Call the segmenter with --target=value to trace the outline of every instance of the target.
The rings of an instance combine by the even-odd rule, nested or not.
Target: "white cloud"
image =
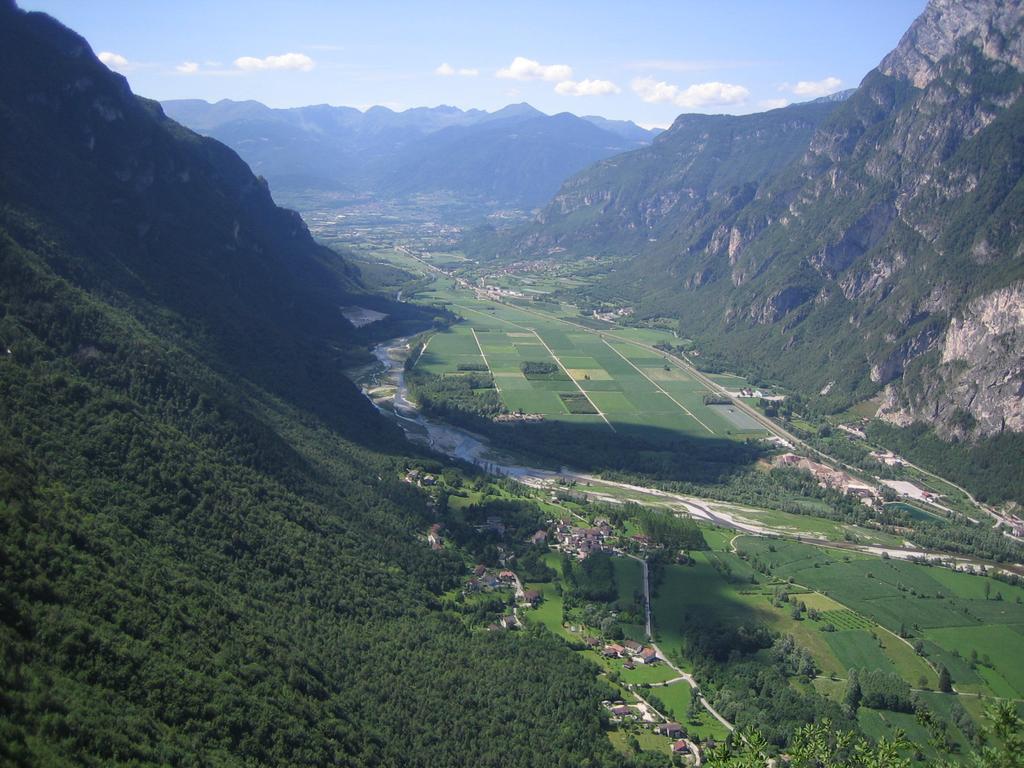
[[[434,71],[435,74],[447,77],[458,75],[471,77],[479,75],[479,70],[472,68],[461,68],[457,69],[446,62],[439,65]]]
[[[801,96],[821,97],[838,91],[842,85],[842,81],[838,78],[830,76],[818,81],[799,81],[794,86],[787,83],[782,85],[779,90],[785,90]]]
[[[113,52],[103,51],[98,54],[97,58],[110,69],[120,71],[128,69],[130,66],[129,61],[122,55]]]
[[[729,83],[713,82],[691,85],[683,89],[676,85],[649,78],[638,78],[632,82],[632,88],[645,102],[652,103],[670,102],[681,108],[700,108],[712,106],[725,106],[743,103],[750,95],[749,90],[743,86]]]
[[[189,61],[185,61],[175,67],[176,71],[182,74],[195,74],[199,72],[200,66],[197,62]]]
[[[670,102],[675,100],[679,93],[679,87],[668,83],[656,81],[652,78],[637,78],[631,84],[632,90],[640,96],[643,101],[650,103]]]
[[[238,57],[234,62],[235,67],[244,71],[277,70],[290,70],[309,71],[313,69],[315,65],[313,60],[307,55],[300,53],[287,53],[279,55],[271,55],[263,58],[249,57]]]
[[[558,83],[555,87],[556,92],[563,95],[584,96],[592,96],[614,94],[620,93],[621,89],[613,82],[605,80],[586,79],[582,81],[576,81],[568,80]]]
[[[573,72],[570,66],[562,64],[543,65],[536,61],[522,57],[515,57],[509,67],[499,69],[495,76],[505,79],[526,80],[541,80],[557,82],[572,80]]]
[[[784,98],[778,99],[769,99],[758,101],[758,106],[765,110],[771,110],[785,107],[789,105],[789,100]]]

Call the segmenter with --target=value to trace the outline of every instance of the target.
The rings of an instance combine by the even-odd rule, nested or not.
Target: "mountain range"
[[[179,100],[162,103],[168,115],[196,131],[215,138],[234,148],[257,173],[267,178],[275,193],[290,194],[313,189],[357,196],[407,198],[418,195],[446,195],[463,203],[474,202],[483,210],[506,207],[533,208],[548,201],[566,177],[599,160],[649,143],[659,131],[643,129],[630,122],[562,113],[549,116],[522,102],[491,112],[443,106],[395,111],[377,105],[364,112],[354,108],[320,105],[289,109],[272,109],[258,102]]]
[[[478,257],[567,258],[603,253],[620,261],[594,294],[608,301],[633,305],[640,315],[678,318],[680,334],[694,338],[705,361],[784,381],[834,410],[880,394],[878,415],[898,425],[926,422],[950,440],[1024,430],[1024,106],[1024,22],[1020,3],[991,0],[933,0],[892,52],[853,91],[834,98],[741,117],[683,115],[648,147],[607,159],[571,177],[531,224],[508,233],[476,233],[470,244]]]

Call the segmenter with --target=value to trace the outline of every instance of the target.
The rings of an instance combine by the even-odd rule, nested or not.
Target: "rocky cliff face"
[[[1020,429],[1021,392],[1012,383],[1016,349],[1004,333],[974,337],[979,347],[969,356],[945,350],[986,315],[986,301],[1002,307],[1009,300],[999,292],[1024,280],[1024,41],[1022,3],[997,0],[933,0],[890,55],[842,103],[810,104],[730,121],[684,115],[649,148],[604,162],[570,180],[534,227],[523,234],[514,246],[534,253],[559,250],[630,255],[601,290],[626,297],[641,313],[679,316],[682,332],[697,339],[705,355],[814,393],[835,380],[827,397],[837,408],[888,386],[887,419],[927,419],[947,435]],[[752,151],[762,139],[775,149]]]
[[[1024,39],[1020,34],[1020,4],[1011,0],[932,0],[904,36],[895,50],[884,58],[879,67],[884,74],[911,82],[915,87],[924,88],[936,78],[938,62],[954,52],[960,40],[968,40],[990,59],[1004,61],[1018,69],[1024,69]]]
[[[977,433],[996,434],[1005,430],[1024,432],[1024,283],[1017,283],[976,298],[969,303],[962,313],[952,319],[941,340],[935,346],[939,353],[939,360],[929,376],[916,383],[903,382],[903,386],[888,386],[879,416],[888,422],[904,425],[920,420],[933,422],[942,436],[961,438]]]

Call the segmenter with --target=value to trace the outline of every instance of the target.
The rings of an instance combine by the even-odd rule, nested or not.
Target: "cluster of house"
[[[660,722],[655,725],[653,729],[656,734],[662,735],[674,740],[670,747],[671,754],[681,756],[695,754],[695,745],[686,738],[686,730],[677,722]],[[636,715],[631,707],[620,701],[618,702],[604,702],[613,717],[621,720],[628,717],[635,717]],[[713,748],[714,742],[709,740],[708,746]]]
[[[655,728],[655,732],[666,736],[675,740],[671,746],[671,752],[675,755],[686,755],[691,754],[692,750],[690,742],[685,737],[685,731],[680,724],[673,722],[659,723]]]
[[[628,317],[634,313],[633,307],[622,307],[608,311],[601,311],[595,310],[591,313],[595,319],[601,320],[607,322],[613,322],[624,317]]]
[[[500,286],[483,284],[482,278],[477,286],[474,290],[475,298],[479,300],[500,300],[504,298],[525,298],[525,294],[521,292],[513,290],[501,288]]]
[[[473,575],[467,582],[466,587],[468,591],[475,592],[505,588],[515,588],[516,578],[514,572],[507,570],[503,570],[497,573],[488,569],[481,564],[474,567]]]
[[[563,522],[556,525],[553,531],[557,548],[582,560],[591,554],[609,550],[607,539],[613,535],[613,530],[609,522],[602,518],[598,518],[591,527],[579,527]]]
[[[516,574],[510,570],[501,570],[496,573],[481,564],[474,567],[473,575],[466,582],[466,592],[472,592],[491,591],[501,589],[518,589],[518,580]],[[519,601],[522,605],[534,607],[541,602],[543,596],[540,591],[533,589],[523,590]]]
[[[404,477],[405,482],[416,485],[420,487],[430,487],[435,485],[437,481],[436,477],[430,473],[426,473],[414,468],[409,470]]]
[[[868,453],[869,457],[880,463],[890,466],[903,466],[907,462],[902,458],[888,450],[875,450]]]
[[[625,659],[633,664],[650,664],[659,660],[657,653],[653,648],[644,646],[634,640],[626,640],[623,644],[613,643],[605,645],[602,651],[602,655],[607,658],[618,658]]]
[[[761,399],[771,402],[781,402],[785,400],[785,395],[772,395],[758,389],[744,387],[737,392],[729,392],[733,397]]]
[[[545,418],[543,414],[535,413],[530,413],[517,412],[513,413],[504,413],[496,415],[491,419],[495,422],[502,423],[522,422],[529,423],[538,423],[544,421]]]
[[[832,488],[857,497],[867,506],[876,506],[881,500],[878,490],[874,487],[853,477],[847,473],[792,453],[786,453],[774,458],[775,466],[787,466],[811,473],[818,481],[819,486],[825,488]]]
[[[498,621],[490,624],[487,629],[490,631],[511,630],[518,628],[520,625],[518,618],[513,614],[505,614]]]
[[[861,440],[866,440],[867,436],[863,429],[846,424],[841,424],[836,427],[841,431]]]

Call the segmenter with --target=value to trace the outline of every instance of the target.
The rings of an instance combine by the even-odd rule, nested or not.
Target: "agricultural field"
[[[844,611],[822,610],[821,621],[832,624],[837,631],[826,635],[836,656],[851,666],[856,658],[873,658],[880,663],[879,650],[915,688],[923,675],[931,688],[936,683],[934,668],[941,664],[949,669],[955,688],[961,692],[1024,700],[1024,670],[1018,661],[1024,649],[1024,590],[984,576],[955,572],[945,568],[824,550],[804,544],[742,537],[736,545],[754,561],[769,565],[772,574],[816,591],[845,606]],[[910,647],[916,642],[923,644],[923,658]],[[907,641],[891,640],[902,631]]]
[[[741,536],[734,541],[742,556],[728,552],[731,534],[711,529],[704,532],[712,551],[693,553],[695,565],[668,565],[654,591],[652,604],[656,636],[661,648],[683,665],[693,662],[686,655],[685,629],[695,622],[724,622],[737,626],[761,623],[778,633],[790,635],[813,655],[820,677],[807,683],[823,694],[842,702],[849,668],[880,670],[898,674],[928,705],[946,724],[948,739],[962,751],[969,751],[969,740],[951,718],[951,707],[957,704],[980,724],[986,698],[1009,698],[1024,710],[1024,669],[1019,662],[1024,645],[1024,590],[984,576],[962,573],[939,567],[885,559],[790,541]],[[862,708],[858,716],[862,729],[872,737],[891,736],[900,728],[921,746],[926,756],[935,758],[939,753],[914,715]],[[958,695],[938,692],[938,668],[947,667]],[[807,609],[796,619],[795,607],[801,605]]]
[[[681,648],[680,659],[686,660],[683,630],[699,616],[738,625],[760,623],[779,633],[793,635],[801,645],[810,650],[822,674],[844,677],[851,667],[891,670],[898,673],[916,688],[924,678],[929,687],[936,686],[937,676],[925,659],[915,654],[908,644],[872,619],[823,594],[803,591],[795,585],[751,585],[748,573],[730,562],[726,575],[711,565],[711,559],[725,557],[718,553],[695,553],[693,566],[669,566],[652,599],[655,629],[659,642],[669,653]],[[798,620],[792,615],[793,606],[801,602],[817,611],[820,617],[816,622],[806,613]],[[780,590],[788,591],[788,602],[776,606],[775,597]],[[834,626],[835,632],[821,631],[827,625]]]
[[[545,419],[577,424],[603,424],[615,432],[635,432],[649,438],[684,434],[697,437],[743,439],[767,434],[749,416],[726,406],[705,405],[704,398],[710,391],[683,366],[642,345],[672,338],[667,332],[650,329],[615,329],[605,332],[586,327],[585,318],[566,319],[536,310],[545,303],[525,302],[522,308],[472,298],[467,291],[447,288],[442,280],[420,297],[442,302],[464,319],[447,330],[433,335],[416,366],[440,376],[458,376],[485,364],[508,411],[543,415]],[[524,366],[543,363],[557,368],[556,375],[526,375]]]

